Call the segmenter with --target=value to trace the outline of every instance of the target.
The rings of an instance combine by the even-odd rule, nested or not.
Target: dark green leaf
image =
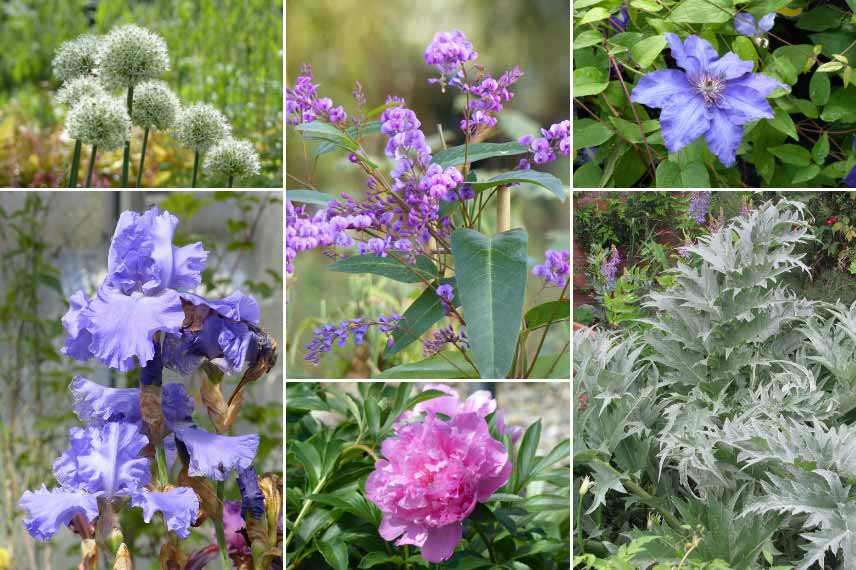
[[[538,458],[535,465],[532,470],[532,478],[535,479],[546,471],[549,467],[558,462],[565,459],[570,459],[571,452],[569,439],[565,439],[558,444],[546,455]]]
[[[527,498],[520,506],[530,512],[555,511],[565,511],[570,512],[570,498],[566,496],[551,494],[539,494]]]
[[[677,4],[666,20],[677,23],[724,23],[732,20],[735,12],[731,0],[686,0]]]
[[[513,467],[514,471],[513,479],[516,483],[516,487],[514,491],[519,493],[523,488],[530,476],[532,469],[535,464],[535,457],[541,435],[541,422],[540,418],[528,427],[522,438],[517,455],[517,460]]]
[[[478,378],[477,373],[458,351],[449,350],[423,360],[394,367],[383,371],[377,378],[382,379],[443,379]]]
[[[573,93],[575,97],[597,95],[606,89],[609,83],[609,78],[605,70],[594,67],[583,67],[585,68],[575,69],[573,73]]]
[[[812,158],[816,164],[821,165],[825,162],[830,150],[830,146],[828,133],[824,132],[819,140],[813,147],[811,152]]]
[[[398,261],[392,257],[379,257],[373,254],[362,254],[339,260],[327,266],[327,270],[348,273],[367,273],[381,276],[405,283],[414,283],[434,280],[437,276],[437,269],[431,260],[424,256],[417,256],[415,264],[411,265]]]
[[[358,150],[358,145],[343,132],[329,124],[318,121],[311,122],[298,125],[294,128],[303,133],[308,138],[324,140],[345,148],[352,151]]]
[[[831,91],[831,83],[828,74],[824,73],[815,72],[811,79],[809,88],[810,98],[813,103],[818,106],[823,106],[828,103]]]
[[[331,541],[318,541],[318,548],[326,562],[335,570],[348,570],[348,549],[346,544],[340,541],[335,540]]]
[[[389,563],[397,566],[401,566],[403,561],[400,556],[394,556],[381,552],[369,552],[363,556],[357,569],[368,569],[380,564]]]
[[[592,119],[580,119],[573,122],[573,146],[574,150],[599,146],[614,136],[614,131],[603,123]]]
[[[490,238],[476,231],[468,229],[458,229],[453,233],[451,242],[452,252],[455,263],[456,279],[466,321],[472,356],[483,378],[504,378],[511,368],[521,321],[527,270],[527,233],[521,229],[514,229],[497,234]]]
[[[631,49],[631,56],[639,64],[640,68],[645,69],[651,66],[667,44],[665,37],[662,35],[656,35],[642,40],[636,44]]]
[[[394,343],[384,354],[384,358],[388,358],[402,350],[418,339],[438,321],[445,316],[445,311],[440,298],[436,293],[435,287],[441,284],[452,284],[454,292],[453,303],[456,307],[460,305],[459,297],[455,289],[455,278],[443,278],[439,284],[435,283],[433,287],[427,287],[413,303],[407,308],[403,314],[397,330],[393,334]]]
[[[319,205],[326,207],[330,201],[337,200],[334,196],[319,191],[300,189],[286,190],[286,199],[294,202],[307,203]]]
[[[470,144],[468,152],[465,154],[465,145],[458,146],[438,151],[433,157],[432,162],[440,165],[444,167],[457,166],[463,165],[466,161],[470,163],[493,157],[502,156],[511,156],[523,154],[529,151],[527,147],[515,142],[507,142],[505,143],[478,143]]]
[[[774,112],[774,119],[770,120],[770,125],[779,131],[787,135],[796,141],[800,141],[796,131],[796,126],[788,113],[782,109],[776,108]]]
[[[534,170],[520,170],[503,173],[494,177],[487,181],[472,183],[472,188],[477,191],[482,191],[487,188],[514,183],[526,183],[540,186],[549,190],[563,202],[567,199],[564,187],[561,181],[553,175],[548,173]]]
[[[798,166],[808,166],[811,162],[811,155],[808,150],[800,146],[791,144],[787,144],[769,148],[769,152],[786,164],[790,164]]]
[[[533,330],[543,326],[550,322],[558,322],[570,319],[570,301],[566,299],[543,303],[527,311],[524,317],[526,329]]]
[[[570,358],[568,352],[560,354],[552,354],[542,355],[537,358],[532,371],[528,377],[532,379],[555,378],[561,378],[566,379],[570,378]]]

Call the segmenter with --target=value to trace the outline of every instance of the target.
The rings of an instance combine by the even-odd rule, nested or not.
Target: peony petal
[[[184,445],[189,456],[188,473],[193,476],[203,476],[223,482],[232,469],[243,470],[249,467],[256,454],[259,443],[259,436],[255,434],[240,436],[227,436],[210,433],[204,430],[188,425],[178,425],[173,427],[177,441]]]
[[[643,76],[631,93],[631,101],[655,108],[664,108],[677,96],[690,96],[693,92],[685,74],[678,70],[669,69],[651,72]]]
[[[388,541],[393,541],[403,534],[407,528],[407,522],[389,515],[385,515],[379,527],[379,533],[381,537]]]
[[[132,506],[139,507],[143,510],[143,518],[146,523],[150,523],[155,512],[161,512],[166,521],[167,529],[176,533],[180,538],[185,539],[190,535],[190,528],[196,520],[199,508],[199,501],[197,495],[192,489],[185,487],[177,487],[164,492],[153,492],[146,490],[130,494]]]
[[[728,85],[719,108],[727,114],[731,122],[737,125],[743,125],[748,122],[765,118],[772,119],[774,115],[771,107],[766,98],[753,89],[738,85]]]
[[[732,166],[736,160],[736,153],[742,141],[743,130],[742,126],[731,121],[729,114],[715,107],[711,109],[711,120],[709,130],[705,133],[705,137],[708,147],[719,159],[726,167]]]
[[[754,16],[747,12],[741,12],[735,16],[733,21],[735,29],[741,35],[749,37],[753,37],[757,34],[756,23]]]
[[[77,514],[81,514],[91,523],[98,517],[97,495],[61,489],[48,490],[43,484],[41,489],[35,492],[26,491],[21,498],[20,507],[28,512],[29,516],[23,521],[24,527],[30,535],[39,540],[44,541],[51,539],[61,526],[67,525]]]
[[[480,390],[471,394],[460,408],[459,413],[468,413],[472,412],[477,414],[483,418],[494,412],[497,407],[497,403],[490,392],[486,390]]]
[[[139,423],[141,418],[139,389],[131,388],[122,389],[105,387],[95,382],[90,381],[80,376],[75,376],[70,386],[74,399],[73,409],[78,418],[84,422],[112,422]]]
[[[726,90],[736,87],[743,87],[752,89],[758,92],[761,96],[766,97],[770,95],[775,89],[780,88],[786,90],[790,89],[787,85],[763,74],[754,73],[745,75],[728,83]]]
[[[62,318],[62,323],[68,335],[62,350],[63,354],[80,361],[87,361],[92,355],[90,349],[92,337],[88,329],[90,320],[81,313],[90,303],[83,290],[79,290],[70,297],[70,308]]]
[[[184,320],[184,316],[179,295],[173,291],[167,289],[155,296],[146,296],[136,292],[131,295],[124,295],[117,289],[103,285],[98,291],[96,298],[81,313],[91,321],[90,330],[92,337],[92,351],[95,357],[104,364],[122,371],[128,371],[136,366],[135,357],[141,363],[146,363],[154,357],[153,335],[157,332],[178,332]]]
[[[754,66],[753,62],[741,59],[738,55],[732,52],[728,52],[723,56],[710,64],[708,71],[727,80],[735,79],[751,72]]]
[[[422,546],[421,552],[422,556],[426,561],[435,563],[445,561],[451,557],[457,545],[461,542],[462,536],[462,525],[459,523],[454,523],[437,528],[428,527],[427,537]]]
[[[709,111],[702,96],[697,95],[675,98],[662,112],[660,118],[663,138],[670,153],[676,153],[699,138],[708,130],[710,122]]]
[[[102,492],[110,497],[138,491],[147,485],[151,477],[149,460],[138,455],[149,439],[141,433],[138,425],[111,422],[95,426],[90,426],[78,432],[70,450],[66,451],[61,458],[66,466],[74,465],[73,474],[76,480],[76,488],[91,493]]]

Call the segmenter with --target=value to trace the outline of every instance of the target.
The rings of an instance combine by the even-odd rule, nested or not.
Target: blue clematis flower
[[[757,23],[753,15],[747,12],[741,12],[734,17],[734,25],[737,32],[742,35],[749,37],[761,37],[773,28],[776,16],[776,13],[770,13],[760,19]]]
[[[847,188],[856,188],[856,167],[851,169],[851,170],[845,178],[844,182]],[[854,152],[856,152],[856,137],[854,137],[853,144]]]
[[[121,216],[110,245],[107,276],[92,300],[81,290],[71,296],[69,310],[61,320],[68,334],[63,352],[79,361],[94,357],[104,364],[122,371],[146,365],[155,358],[155,334],[165,335],[164,345],[173,348],[202,334],[206,341],[203,354],[195,354],[194,367],[187,363],[179,370],[184,373],[200,364],[201,356],[223,359],[220,366],[230,373],[241,369],[248,355],[253,356],[255,326],[259,316],[258,306],[252,297],[238,292],[222,300],[209,300],[187,291],[200,285],[207,255],[200,242],[181,247],[172,244],[178,218],[155,207],[142,214],[124,212]],[[182,356],[171,351],[168,365],[179,362]]]
[[[155,512],[161,512],[169,529],[182,538],[189,537],[191,525],[196,521],[199,502],[194,490],[181,486],[164,492],[155,492],[147,489],[151,474],[149,460],[138,455],[149,441],[136,424],[111,422],[80,428],[72,428],[70,432],[70,447],[54,463],[54,473],[61,487],[49,490],[44,486],[35,492],[25,491],[19,505],[30,514],[24,521],[25,529],[37,540],[48,540],[63,526],[68,524],[77,514],[82,514],[91,523],[99,516],[99,502],[107,502],[119,506],[128,497],[131,506],[142,508],[145,522],[150,522]]]
[[[683,70],[668,69],[651,72],[642,77],[632,93],[631,101],[662,110],[660,120],[663,138],[670,153],[676,153],[703,135],[709,148],[725,166],[732,166],[736,160],[736,152],[742,141],[743,125],[751,121],[775,116],[766,98],[777,88],[787,89],[786,85],[765,75],[752,73],[753,62],[742,60],[732,51],[720,57],[709,42],[693,34],[683,43],[676,34],[668,33],[664,35],[669,44],[672,56]]]

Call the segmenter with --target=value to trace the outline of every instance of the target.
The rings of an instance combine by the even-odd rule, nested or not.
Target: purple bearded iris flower
[[[846,177],[844,181],[845,185],[849,188],[856,188],[856,167],[853,167]],[[856,137],[854,137],[853,144],[854,152],[856,152]]]
[[[734,18],[734,27],[739,34],[749,37],[760,37],[773,28],[775,21],[776,13],[771,13],[764,16],[756,23],[755,17],[751,14],[747,12],[738,13]]]
[[[163,441],[166,448],[176,448],[184,457],[190,475],[207,477],[220,481],[224,481],[232,469],[242,470],[249,467],[258,450],[259,436],[255,434],[232,436],[214,434],[197,427],[192,419],[194,400],[183,384],[169,383],[162,387],[162,406],[167,428],[174,432]],[[135,425],[141,432],[145,430],[140,407],[140,390],[135,388],[119,389],[105,387],[78,376],[74,379],[71,388],[75,401],[73,409],[80,420],[88,422],[123,423]]]
[[[151,476],[149,460],[138,455],[149,440],[136,425],[123,423],[106,423],[82,428],[72,428],[70,432],[70,447],[54,463],[54,473],[61,487],[49,490],[44,486],[35,492],[25,491],[19,505],[30,513],[23,526],[37,540],[49,540],[63,525],[67,525],[76,515],[81,514],[90,522],[94,522],[100,513],[99,503],[109,503],[118,508],[125,498],[129,498],[131,506],[143,508],[144,521],[150,522],[155,512],[161,512],[169,529],[182,538],[189,536],[191,526],[196,520],[199,502],[194,490],[182,486],[161,493],[146,489]]]
[[[181,247],[172,244],[178,219],[167,212],[160,213],[156,206],[142,214],[123,212],[112,239],[108,256],[108,273],[94,298],[88,299],[82,290],[70,297],[70,308],[61,320],[68,334],[63,352],[80,361],[93,356],[106,365],[124,372],[145,365],[155,358],[155,334],[165,334],[164,344],[167,351],[167,365],[185,373],[199,365],[202,355],[216,361],[226,372],[234,372],[251,356],[259,313],[255,300],[238,292],[222,300],[208,300],[186,291],[199,286],[207,255],[200,242]],[[175,351],[176,345],[184,348],[189,361],[180,361]]]
[[[683,44],[676,34],[666,33],[673,57],[684,71],[670,69],[655,71],[642,77],[632,93],[631,101],[662,110],[660,117],[663,138],[670,153],[676,153],[703,135],[709,148],[725,166],[730,167],[735,163],[737,150],[741,144],[744,124],[753,121],[774,116],[766,97],[777,88],[787,89],[786,85],[765,75],[752,73],[753,62],[742,60],[732,51],[721,57],[707,41],[692,34]]]

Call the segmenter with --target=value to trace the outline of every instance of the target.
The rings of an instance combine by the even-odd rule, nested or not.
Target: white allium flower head
[[[97,145],[99,149],[109,150],[121,147],[131,137],[131,125],[124,100],[107,95],[83,97],[71,110],[67,119],[67,129],[72,139],[79,140],[85,144]]]
[[[173,126],[179,106],[178,97],[161,81],[148,81],[136,87],[133,94],[133,103],[131,117],[133,124],[145,128],[161,130],[166,130]]]
[[[240,178],[258,174],[260,170],[258,154],[248,141],[238,140],[227,138],[214,146],[206,155],[204,166],[204,170],[215,179]]]
[[[58,91],[56,97],[58,102],[71,108],[78,102],[85,97],[101,96],[106,95],[106,92],[98,79],[90,75],[85,75],[69,80],[65,81]]]
[[[160,76],[169,69],[170,62],[166,43],[161,36],[144,28],[132,24],[115,28],[102,40],[99,52],[99,71],[103,82],[115,88],[126,88]]]
[[[204,103],[197,103],[180,110],[177,117],[175,129],[178,140],[184,146],[196,150],[205,151],[222,140],[230,136],[231,128],[225,116],[210,104]]]
[[[67,81],[82,76],[91,74],[98,64],[100,38],[89,34],[85,34],[74,39],[62,43],[56,51],[52,64],[54,75],[62,81]]]

